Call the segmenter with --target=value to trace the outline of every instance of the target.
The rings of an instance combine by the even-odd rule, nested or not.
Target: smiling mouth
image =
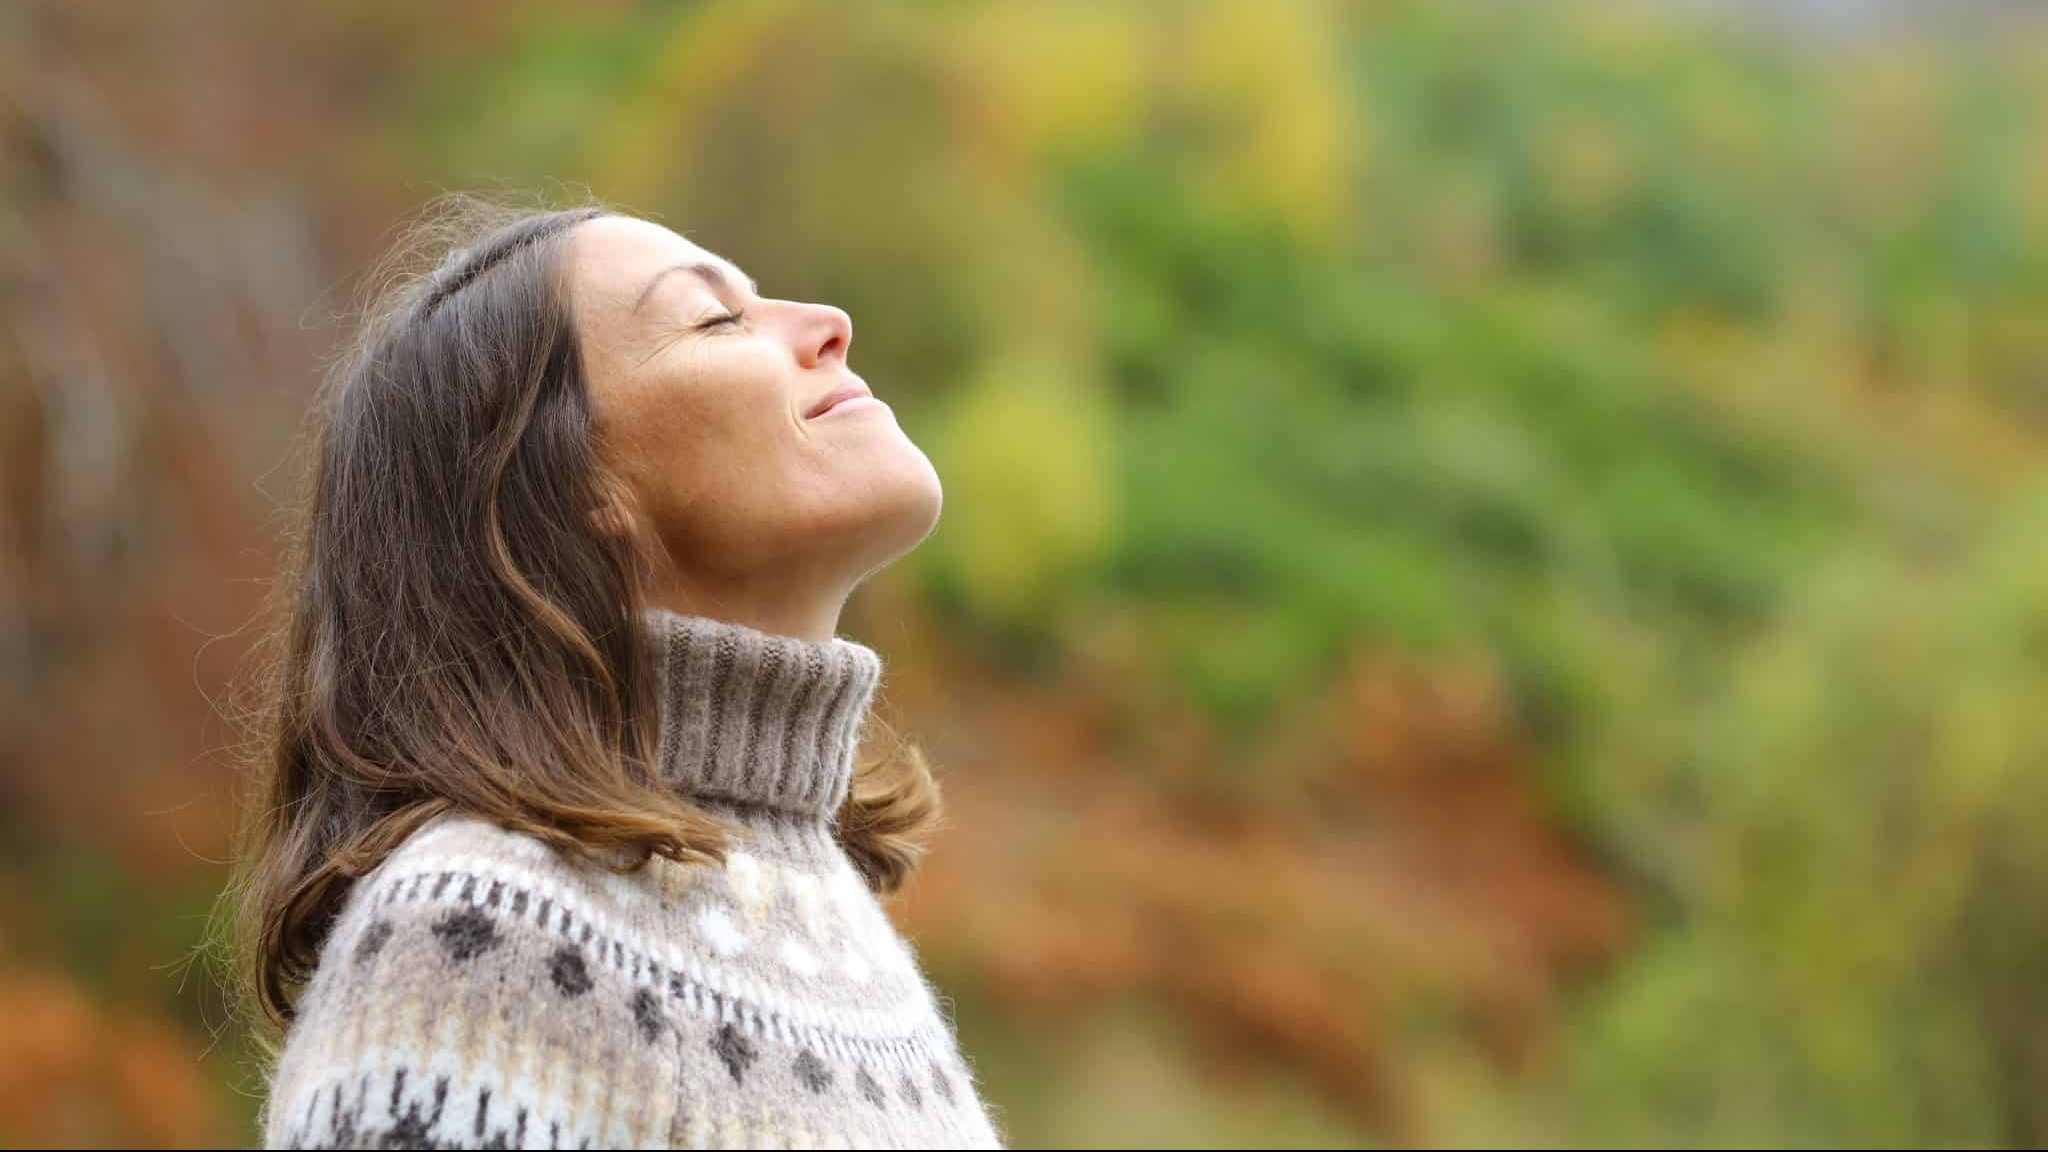
[[[867,396],[851,397],[834,404],[829,408],[819,413],[814,419],[820,419],[833,416],[841,412],[871,409],[888,409],[886,402]]]
[[[864,399],[873,400],[872,393],[863,382],[855,381],[836,388],[824,397],[805,414],[806,419],[814,418],[822,415],[845,403]]]

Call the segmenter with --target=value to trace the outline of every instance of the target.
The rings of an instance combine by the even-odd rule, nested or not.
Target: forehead
[[[611,310],[629,310],[643,287],[658,273],[679,263],[710,262],[732,273],[738,283],[746,278],[728,261],[661,225],[634,217],[602,216],[577,224],[570,238],[570,271],[578,299]],[[694,276],[677,274],[688,285],[703,291],[702,282]]]

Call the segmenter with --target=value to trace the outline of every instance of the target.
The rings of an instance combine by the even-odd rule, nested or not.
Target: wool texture
[[[449,812],[427,823],[349,890],[273,1067],[262,1122],[265,1147],[518,1147],[522,1148],[1001,1147],[1001,1136],[943,1006],[913,953],[833,835],[832,821],[849,788],[859,736],[884,669],[876,651],[841,636],[820,643],[654,606],[640,620],[661,677],[660,767],[666,783],[748,831],[722,865],[682,865],[657,857],[637,872],[619,874],[473,816]]]

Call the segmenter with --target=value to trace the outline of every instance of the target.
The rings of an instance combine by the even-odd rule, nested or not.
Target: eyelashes
[[[700,332],[738,324],[745,316],[744,310],[719,316],[685,327],[672,328],[667,338],[663,339],[640,363],[644,365],[664,352],[676,342],[692,332]]]

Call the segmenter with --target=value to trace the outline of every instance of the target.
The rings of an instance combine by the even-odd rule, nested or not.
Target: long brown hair
[[[459,192],[434,199],[372,271],[354,340],[330,367],[311,411],[310,478],[291,514],[281,575],[239,696],[252,788],[232,883],[224,895],[238,999],[260,1037],[286,1025],[349,887],[431,817],[453,809],[481,816],[624,871],[660,855],[683,863],[721,860],[737,829],[659,784],[653,762],[659,708],[650,653],[634,639],[654,556],[642,546],[598,529],[588,513],[615,481],[600,466],[561,252],[568,228],[614,210],[596,202],[528,209]],[[876,892],[894,891],[913,869],[941,813],[937,787],[920,750],[873,717],[888,746],[880,756],[865,742],[835,833]]]

